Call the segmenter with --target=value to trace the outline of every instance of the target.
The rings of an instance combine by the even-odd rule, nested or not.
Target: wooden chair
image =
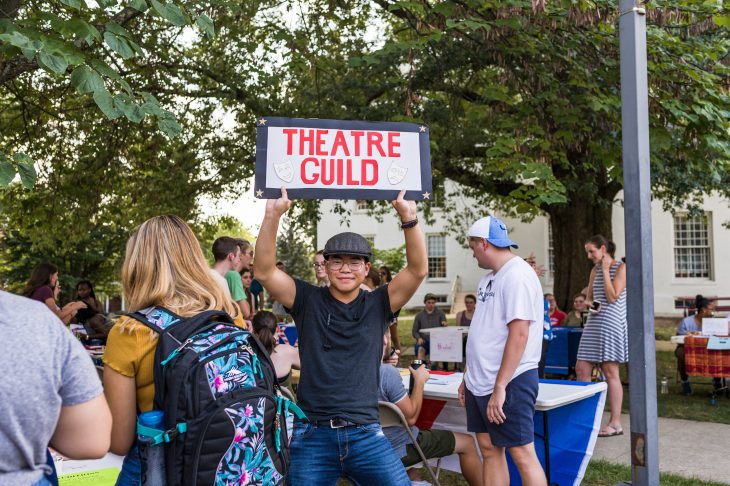
[[[434,472],[429,463],[412,432],[411,428],[402,412],[396,405],[389,402],[379,401],[380,424],[382,428],[396,426],[404,428],[407,432],[411,440],[413,446],[418,453],[424,466],[428,471],[432,479],[435,486],[440,486],[438,479],[438,474]]]

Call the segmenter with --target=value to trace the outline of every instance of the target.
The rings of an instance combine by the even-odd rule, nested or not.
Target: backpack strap
[[[154,306],[127,314],[127,316],[136,320],[148,327],[155,332],[162,334],[169,328],[183,320],[183,318],[163,307],[159,306]]]
[[[128,314],[127,315],[143,324],[159,334],[167,334],[173,337],[176,342],[181,343],[201,327],[201,325],[213,320],[223,323],[233,324],[233,320],[225,311],[219,310],[210,310],[199,313],[189,319],[183,318],[163,307],[159,306],[155,306]]]

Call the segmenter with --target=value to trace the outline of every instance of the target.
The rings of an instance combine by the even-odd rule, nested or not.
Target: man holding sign
[[[405,200],[403,190],[392,204],[400,219],[405,236],[407,265],[390,283],[368,292],[359,289],[371,266],[372,251],[366,239],[354,233],[339,233],[328,240],[323,251],[330,287],[319,287],[291,277],[276,268],[276,235],[280,219],[291,205],[286,189],[281,188],[281,198],[268,201],[256,246],[256,265],[257,277],[273,298],[289,309],[297,328],[301,361],[301,378],[298,390],[299,405],[308,417],[308,422],[296,423],[292,434],[289,484],[335,485],[340,476],[351,478],[355,484],[411,485],[405,470],[379,426],[378,397],[379,371],[382,353],[382,339],[394,312],[400,309],[414,294],[427,273],[427,254],[423,233],[418,225],[415,202]]]

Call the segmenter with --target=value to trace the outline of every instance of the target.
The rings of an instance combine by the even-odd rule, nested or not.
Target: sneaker
[[[683,381],[681,384],[682,390],[681,394],[688,396],[693,394],[693,392],[689,381]]]

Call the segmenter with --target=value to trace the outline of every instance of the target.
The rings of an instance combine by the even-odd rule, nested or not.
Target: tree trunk
[[[596,234],[600,234],[611,240],[612,236],[612,205],[604,201],[597,202],[590,200],[578,193],[569,194],[569,203],[549,206],[547,210],[552,228],[552,235],[554,266],[555,270],[553,292],[559,307],[567,312],[572,308],[573,296],[589,285],[589,277],[592,266],[586,257],[584,246],[585,241]]]

